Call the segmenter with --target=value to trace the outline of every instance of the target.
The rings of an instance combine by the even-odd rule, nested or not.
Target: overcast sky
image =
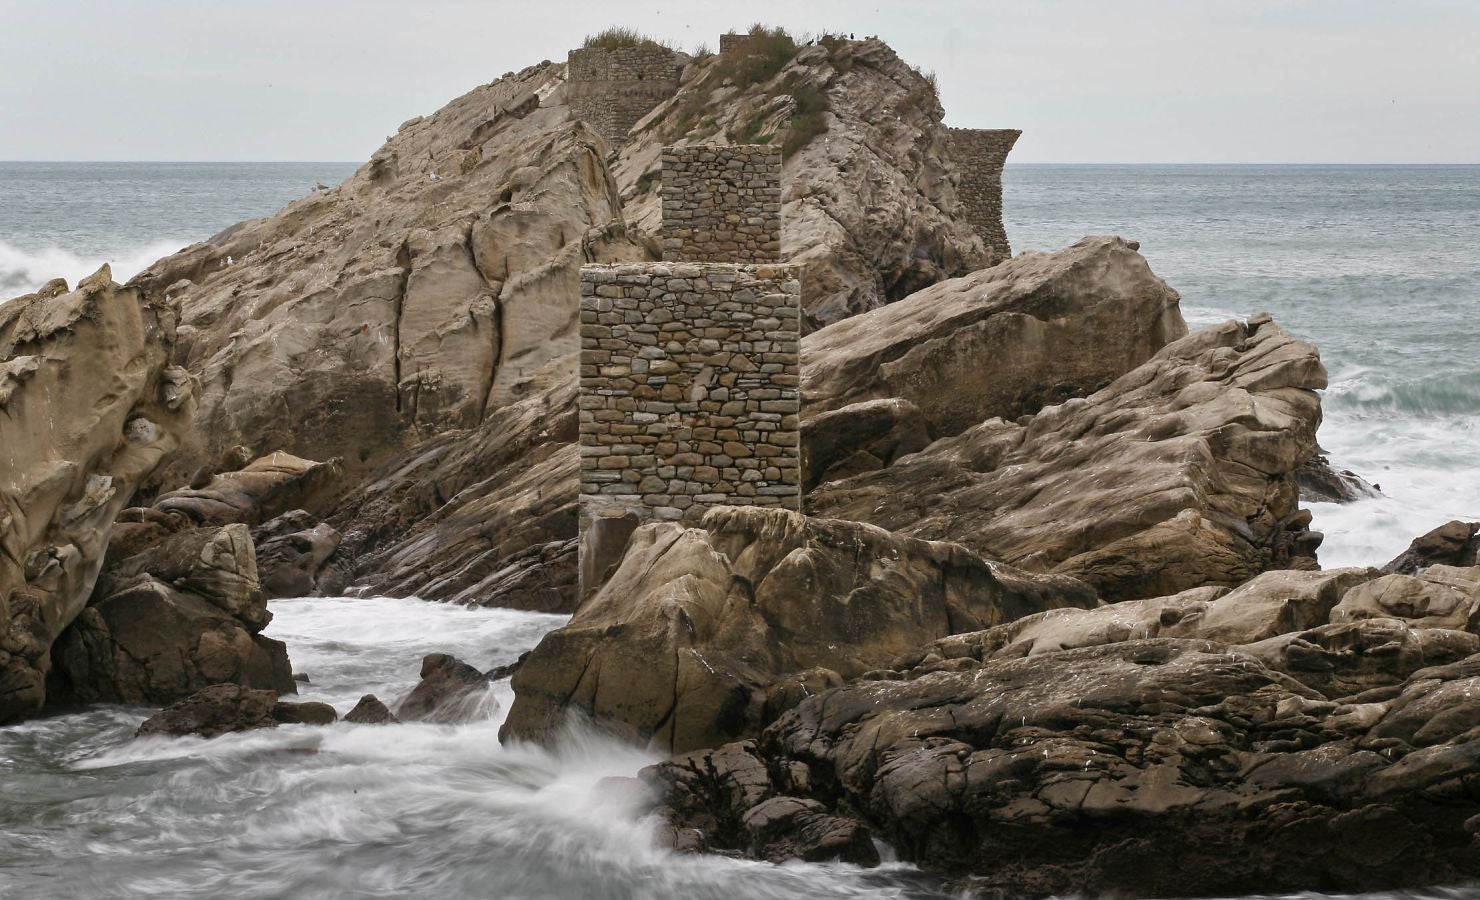
[[[759,19],[800,33],[827,30],[882,36],[910,63],[938,74],[949,125],[1022,128],[1014,162],[1480,162],[1480,1],[1452,0],[1026,0],[981,2],[913,0],[773,0],[665,2],[523,0],[0,0],[0,160],[364,160],[404,119],[433,110],[472,87],[542,59],[560,59],[587,34],[609,24],[632,26],[691,47]]]

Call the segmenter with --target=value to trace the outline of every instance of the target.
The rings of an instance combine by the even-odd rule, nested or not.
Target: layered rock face
[[[839,688],[803,700],[753,740],[683,755],[642,773],[664,800],[659,810],[679,847],[747,852],[770,860],[806,854],[821,836],[871,832],[931,871],[967,877],[962,886],[1020,894],[1061,894],[1075,890],[1155,896],[1231,895],[1312,889],[1352,891],[1463,881],[1480,873],[1471,836],[1480,805],[1469,786],[1480,760],[1474,692],[1480,685],[1480,569],[1436,565],[1421,576],[1381,575],[1376,569],[1267,573],[1230,593],[1215,588],[1092,609],[1059,609],[931,643]],[[767,813],[776,809],[795,810],[789,821]]]
[[[829,41],[803,49],[770,77],[752,85],[732,77],[732,55],[722,54],[694,61],[685,69],[677,94],[640,121],[612,165],[631,226],[656,240],[662,216],[657,180],[663,146],[711,143],[751,143],[763,137],[773,145],[783,145],[800,115],[810,114],[825,123],[826,130],[786,154],[782,171],[781,260],[802,265],[803,303],[809,325],[823,325],[892,302],[930,285],[999,262],[1002,255],[983,244],[970,225],[957,190],[960,176],[950,157],[942,109],[929,82],[879,40]]]
[[[979,628],[1052,607],[1093,604],[1093,594],[1073,579],[1031,576],[991,564],[959,546],[900,537],[866,525],[811,519],[789,511],[719,507],[706,513],[699,529],[666,523],[641,527],[632,535],[620,565],[566,626],[546,636],[513,676],[516,699],[501,734],[507,739],[550,740],[574,713],[630,738],[682,752],[752,733],[799,698],[879,666],[923,640]]]
[[[317,459],[340,457],[351,480],[432,435],[455,429],[475,429],[499,408],[574,379],[579,265],[594,259],[633,258],[643,251],[624,242],[621,205],[604,162],[605,142],[561,105],[522,107],[513,102],[531,94],[544,98],[561,84],[563,67],[544,63],[475,90],[428,117],[407,122],[357,173],[339,187],[310,195],[266,219],[245,222],[155,264],[134,281],[151,296],[175,298],[183,309],[177,361],[199,374],[204,384],[199,427],[175,464],[176,481],[237,443]]]
[[[862,521],[925,539],[957,541],[983,555],[1036,571],[1070,575],[1088,582],[1107,602],[1158,596],[1206,585],[1234,586],[1270,568],[1312,568],[1320,536],[1308,530],[1309,514],[1299,509],[1294,469],[1314,452],[1325,373],[1314,346],[1291,338],[1266,317],[1212,327],[1181,338],[1090,397],[1072,399],[1014,423],[992,418],[876,471],[821,485],[808,496],[808,510],[818,515]]]
[[[1004,264],[935,285],[888,307],[852,317],[807,336],[803,343],[803,412],[807,418],[865,401],[901,398],[922,410],[933,437],[953,435],[992,417],[1012,419],[1038,412],[1043,406],[1090,394],[1149,359],[1165,345],[1187,334],[1176,293],[1154,274],[1134,243],[1114,237],[1089,237],[1057,253],[1027,252]]]
[[[82,612],[103,563],[113,519],[185,436],[195,409],[195,384],[185,370],[169,365],[176,332],[174,306],[113,283],[107,266],[69,292],[62,281],[0,306],[0,548],[0,719],[0,725],[34,713],[43,705],[52,641]]]

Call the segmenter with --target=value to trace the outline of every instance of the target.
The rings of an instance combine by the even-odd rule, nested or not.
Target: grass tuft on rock
[[[660,41],[647,34],[625,27],[613,26],[586,37],[582,46],[589,49],[654,48],[673,49],[667,42]]]

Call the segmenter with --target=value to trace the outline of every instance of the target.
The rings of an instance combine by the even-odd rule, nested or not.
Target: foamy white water
[[[31,250],[26,250],[0,240],[0,300],[9,299],[11,295],[29,291],[56,277],[65,278],[70,286],[75,287],[78,281],[94,273],[104,264],[110,265],[114,280],[121,284],[159,259],[176,252],[190,242],[183,239],[167,239],[87,255],[77,254],[54,246]]]
[[[601,788],[603,778],[632,775],[659,756],[597,735],[574,733],[554,752],[534,747],[501,747],[496,733],[511,698],[503,681],[488,719],[462,726],[289,726],[212,738],[131,738],[149,709],[101,707],[0,729],[0,764],[7,772],[0,827],[8,845],[0,854],[0,898],[315,898],[650,898],[941,897],[934,881],[898,863],[873,871],[837,864],[779,866],[714,857],[675,856],[655,846],[652,829],[623,793]],[[329,701],[343,713],[364,693],[373,692],[390,704],[416,684],[421,655],[447,651],[483,669],[513,660],[564,617],[380,598],[275,600],[269,633],[288,642],[295,669],[311,676],[300,698]]]

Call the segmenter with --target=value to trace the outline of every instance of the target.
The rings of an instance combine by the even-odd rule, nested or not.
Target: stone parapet
[[[1011,250],[1002,219],[1002,174],[1006,158],[1022,132],[1010,129],[973,129],[951,128],[949,132],[951,156],[960,174],[958,192],[966,208],[968,220],[986,245],[1002,258],[1011,257]]]
[[[679,57],[672,50],[657,46],[611,48],[582,48],[569,51],[567,69],[567,101],[576,117],[588,123],[616,148],[626,143],[631,127],[650,111],[677,92],[681,67]]]

